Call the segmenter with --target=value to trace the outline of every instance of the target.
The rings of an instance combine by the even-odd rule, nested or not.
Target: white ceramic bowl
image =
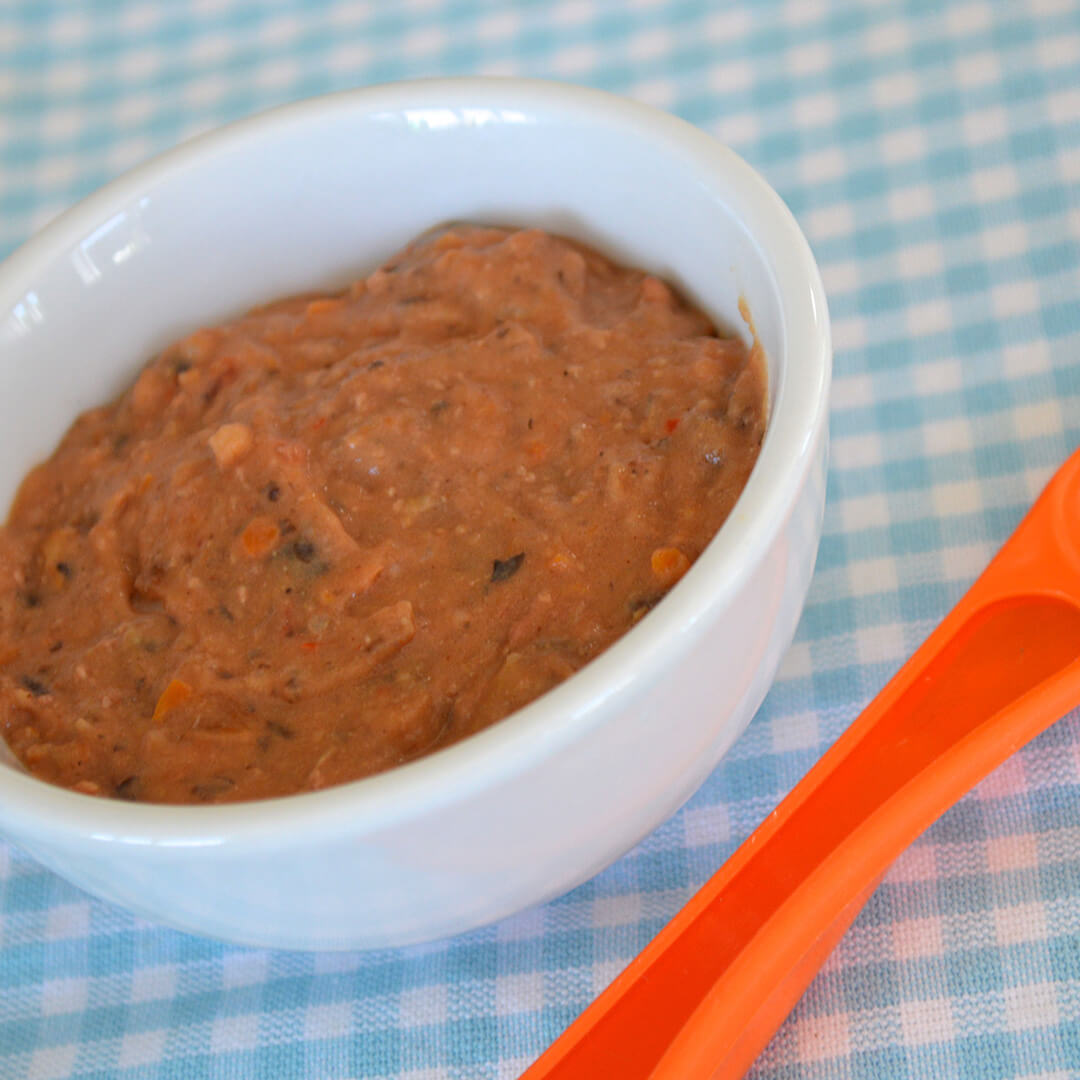
[[[739,328],[738,298],[745,296],[769,359],[772,415],[760,458],[732,516],[685,578],[636,628],[570,680],[495,727],[432,756],[384,774],[319,793],[217,808],[148,806],[91,798],[53,787],[8,768],[0,781],[0,829],[46,865],[87,890],[159,922],[237,942],[316,949],[392,946],[466,931],[565,892],[606,866],[669,816],[704,780],[758,708],[794,632],[810,578],[821,529],[831,351],[825,296],[811,252],[794,219],[766,183],[733,153],[679,119],[603,93],[556,84],[516,80],[456,79],[378,86],[276,109],[182,145],[113,182],[50,225],[0,267],[0,506],[6,506],[26,468],[49,453],[75,415],[120,390],[149,355],[186,331],[280,295],[338,283],[367,271],[421,231],[450,219],[538,225],[579,237],[616,257],[671,278],[719,321]]]

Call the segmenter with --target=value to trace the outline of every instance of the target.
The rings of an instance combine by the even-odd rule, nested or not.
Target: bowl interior
[[[149,356],[184,333],[284,295],[343,283],[367,272],[425,229],[453,220],[540,226],[569,235],[672,281],[717,321],[749,338],[738,304],[745,298],[769,362],[771,419],[761,457],[732,517],[685,580],[657,610],[586,669],[506,722],[441,753],[346,788],[297,797],[314,815],[349,799],[349,821],[417,812],[452,792],[575,737],[577,719],[628,679],[662,671],[706,609],[719,605],[777,528],[806,472],[826,404],[829,358],[828,327],[821,284],[807,245],[781,202],[740,158],[674,117],[599,92],[516,80],[429,80],[356,91],[278,109],[185,144],[116,181],[68,212],[0,266],[0,507],[6,508],[26,470],[48,454],[76,415],[121,391]],[[193,843],[170,808],[135,807],[88,801],[86,828],[131,830],[137,808],[141,835]],[[68,793],[19,779],[8,795],[65,828],[71,824]],[[266,804],[254,815],[243,805],[193,809],[191,829],[200,843],[226,822],[263,830]],[[303,816],[290,798],[292,821]]]

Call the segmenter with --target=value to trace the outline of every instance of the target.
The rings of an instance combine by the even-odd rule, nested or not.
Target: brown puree
[[[0,538],[0,725],[10,747],[34,776],[87,793],[158,802],[227,802],[317,789],[387,769],[484,728],[564,679],[612,643],[656,603],[697,557],[732,509],[757,456],[765,424],[766,374],[759,352],[724,337],[657,278],[618,267],[586,248],[542,232],[463,227],[424,239],[339,295],[287,299],[181,340],[152,361],[118,401],[80,415],[52,457],[26,476]]]

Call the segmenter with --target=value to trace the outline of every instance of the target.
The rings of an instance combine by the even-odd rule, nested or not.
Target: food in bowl
[[[34,776],[83,792],[151,802],[217,802],[285,795],[348,781],[397,765],[489,726],[566,678],[631,627],[679,579],[729,514],[752,469],[764,434],[766,373],[761,357],[735,336],[725,337],[657,277],[618,266],[580,244],[540,231],[455,226],[420,240],[342,293],[280,300],[218,327],[199,330],[161,352],[117,401],[80,415],[52,457],[25,478],[0,541],[0,713],[7,742]]]

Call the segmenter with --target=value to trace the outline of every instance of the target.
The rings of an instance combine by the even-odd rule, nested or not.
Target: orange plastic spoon
[[[741,1077],[762,1050],[899,853],[987,773],[1080,701],[1080,457],[1077,450],[1059,470],[1020,526],[953,611],[781,804],[613,983],[523,1076],[523,1080],[697,1080]]]

